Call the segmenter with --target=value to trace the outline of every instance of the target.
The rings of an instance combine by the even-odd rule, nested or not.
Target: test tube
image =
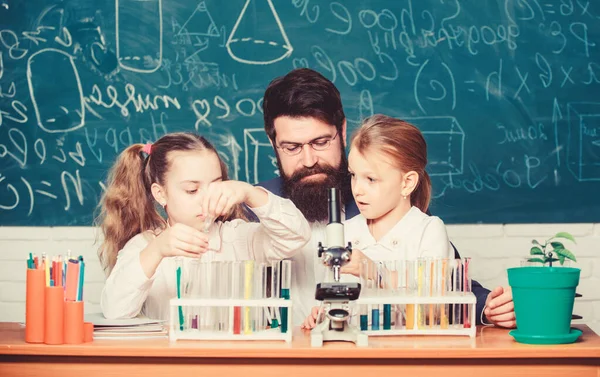
[[[450,274],[448,272],[448,258],[443,258],[439,266],[440,272],[440,295],[444,296],[449,287],[449,278]],[[449,304],[445,303],[440,306],[440,325],[442,329],[448,329],[449,325],[449,320],[448,316],[449,312]]]
[[[417,260],[407,260],[405,265],[406,269],[405,274],[405,286],[407,287],[407,291],[410,296],[414,296],[418,294]],[[415,313],[416,309],[415,304],[411,303],[406,305],[406,311],[405,315],[406,319],[406,328],[412,330],[415,326]]]
[[[291,278],[292,260],[282,260],[281,277],[281,297],[287,300],[291,299],[290,298]],[[281,333],[287,333],[288,329],[288,308],[284,306],[281,310]]]
[[[229,298],[228,293],[230,292],[231,276],[231,271],[232,263],[224,261],[219,263],[220,264],[219,269],[220,272],[218,276],[219,281],[218,290],[218,294],[217,298]],[[228,322],[229,314],[229,306],[221,306],[217,308],[219,315],[219,331],[224,332],[229,332],[229,320]]]
[[[470,257],[464,257],[463,260],[463,292],[471,292],[471,281],[469,271],[469,267],[471,259]],[[471,310],[469,310],[470,304],[463,304],[463,324],[464,328],[470,328],[472,319],[471,318]]]
[[[254,289],[253,298],[260,299],[266,298],[266,281],[267,277],[266,264],[264,263],[256,263],[255,266],[254,285]],[[265,329],[264,312],[264,307],[260,306],[254,306],[253,309],[253,331],[261,331]]]
[[[371,266],[372,275],[371,273],[373,282],[372,283],[373,294],[378,297],[380,294],[381,277],[379,269],[380,263],[375,261]],[[380,306],[381,306],[378,302],[377,304],[373,304],[371,314],[371,329],[375,331],[380,330]]]
[[[462,263],[461,259],[455,259],[454,261],[452,279],[452,290],[457,293],[462,292]],[[453,304],[453,320],[452,325],[457,326],[461,325],[461,320],[462,315],[461,311],[463,306],[459,304]]]
[[[262,275],[262,280],[260,296],[263,299],[269,299],[269,294],[268,290],[270,282],[269,279],[269,266],[265,263],[261,263]],[[259,313],[261,320],[261,330],[267,329],[271,317],[269,314],[268,307],[264,306],[259,308]]]
[[[252,292],[254,265],[254,261],[249,260],[244,262],[244,299],[248,300],[252,298]],[[252,333],[251,308],[246,306],[244,309],[244,334],[248,335]]]
[[[393,263],[386,262],[381,264],[380,265],[381,279],[382,283],[380,289],[381,295],[386,297],[390,297],[392,292],[392,281],[391,279],[393,275]],[[392,305],[383,303],[383,330],[390,330],[392,323]]]
[[[184,295],[187,297],[196,298],[201,297],[201,285],[202,283],[199,279],[199,260],[195,259],[187,259],[186,268],[184,268]],[[186,329],[200,329],[199,319],[199,315],[201,308],[188,306],[186,309],[185,317]]]
[[[271,297],[275,299],[280,299],[280,261],[273,261],[271,264]],[[271,314],[271,328],[275,328],[279,327],[280,323],[280,313],[278,308],[268,308]]]
[[[177,298],[181,300],[182,272],[182,259],[181,257],[177,259],[176,260],[176,290]],[[182,306],[178,306],[178,310],[179,324],[180,331],[183,331],[184,327],[184,317],[183,310]]]
[[[407,293],[406,287],[404,285],[405,279],[404,275],[406,270],[406,261],[402,260],[397,260],[393,262],[393,266],[391,274],[391,279],[392,295],[406,295]],[[404,317],[403,313],[405,309],[405,305],[401,304],[397,304],[392,306],[392,327],[396,329],[403,329],[403,321]]]
[[[359,274],[360,282],[362,289],[364,297],[369,297],[371,293],[369,287],[369,261],[366,259],[362,259],[359,268]],[[360,325],[361,331],[368,330],[368,321],[369,309],[367,304],[360,304],[359,307]]]
[[[236,261],[232,263],[232,272],[231,297],[234,299],[239,299],[243,298],[243,284],[244,262]],[[233,310],[232,322],[230,326],[234,334],[238,335],[241,334],[241,306],[235,306]]]
[[[427,268],[428,274],[428,293],[429,297],[434,297],[437,293],[436,289],[438,278],[436,272],[437,272],[436,265],[436,259],[427,259],[427,264],[428,264]],[[429,306],[429,316],[428,321],[430,329],[431,327],[432,329],[436,322],[436,317],[437,305],[430,303]]]
[[[417,262],[417,292],[418,296],[422,297],[427,295],[427,264],[425,258],[419,258]],[[417,327],[420,329],[424,328],[425,324],[425,305],[421,304],[417,306]]]

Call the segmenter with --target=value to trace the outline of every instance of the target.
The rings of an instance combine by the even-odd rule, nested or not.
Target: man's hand
[[[512,292],[510,287],[502,287],[500,286],[491,291],[487,298],[484,313],[488,321],[497,326],[508,328],[516,328],[516,319],[514,309],[514,305],[512,297]]]

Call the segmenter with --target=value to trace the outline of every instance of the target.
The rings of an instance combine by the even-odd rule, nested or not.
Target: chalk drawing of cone
[[[162,12],[162,0],[115,0],[116,14],[116,53],[119,65],[123,69],[140,73],[152,73],[159,69],[162,63],[163,37]]]
[[[274,63],[291,56],[293,49],[289,41],[282,24],[271,0],[247,0],[233,28],[226,45],[227,50],[230,56],[235,60],[242,63],[256,65],[265,65]]]
[[[68,132],[85,126],[85,112],[83,91],[78,71],[72,56],[62,50],[48,48],[38,51],[30,56],[27,63],[27,78],[29,91],[38,126],[46,132],[51,133]]]

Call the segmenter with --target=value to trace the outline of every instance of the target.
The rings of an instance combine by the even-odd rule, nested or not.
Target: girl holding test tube
[[[177,295],[176,271],[181,256],[184,264],[203,256],[203,260],[225,261],[244,260],[272,260],[289,258],[309,241],[311,233],[308,222],[290,200],[281,198],[263,189],[244,182],[228,180],[226,167],[213,146],[201,136],[190,133],[171,133],[162,137],[153,144],[134,144],[123,151],[110,172],[106,191],[101,201],[101,214],[98,220],[105,237],[98,254],[108,277],[101,296],[101,307],[106,318],[133,318],[141,312],[150,318],[165,319],[169,318],[169,300]],[[260,223],[247,223],[243,203],[259,218]],[[217,219],[210,227],[204,226],[208,218]],[[166,220],[157,209],[157,204],[164,209]]]
[[[364,121],[352,138],[348,161],[353,195],[361,214],[345,222],[345,236],[352,244],[354,249],[350,263],[342,267],[342,273],[360,276],[362,259],[379,260],[415,260],[419,258],[454,258],[454,252],[441,219],[426,214],[431,196],[431,181],[425,169],[427,162],[427,149],[425,140],[418,128],[404,121],[383,115],[374,115]],[[319,308],[313,308],[311,315],[304,321],[303,328],[314,328]]]

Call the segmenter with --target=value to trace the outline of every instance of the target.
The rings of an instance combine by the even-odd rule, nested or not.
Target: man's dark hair
[[[296,118],[308,117],[315,118],[327,124],[334,125],[340,135],[345,118],[339,91],[332,82],[316,71],[306,68],[300,68],[291,71],[286,75],[275,79],[270,83],[265,92],[263,103],[265,131],[273,143],[275,143],[276,133],[274,125],[275,119],[281,116]]]

